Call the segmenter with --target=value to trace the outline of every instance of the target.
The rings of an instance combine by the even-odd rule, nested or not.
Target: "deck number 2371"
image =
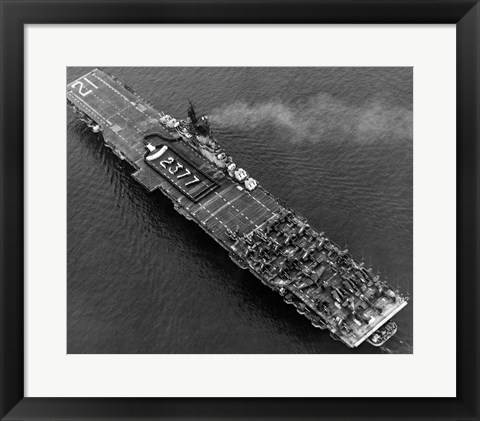
[[[181,179],[188,176],[192,175],[191,171],[187,168],[185,168],[182,164],[178,162],[172,157],[169,157],[159,162],[163,168],[168,169],[168,172],[173,175],[176,175],[177,179]],[[185,184],[185,186],[193,185],[194,184],[200,182],[200,180],[197,176],[193,174],[193,179]]]

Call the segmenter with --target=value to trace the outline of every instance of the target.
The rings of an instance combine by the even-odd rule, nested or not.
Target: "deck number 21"
[[[76,89],[81,96],[85,97],[91,93],[92,93],[92,89],[87,89],[84,84],[81,80],[77,80],[79,81],[74,82],[71,86],[72,89]],[[98,87],[85,77],[82,79],[84,80],[96,89],[98,89]]]

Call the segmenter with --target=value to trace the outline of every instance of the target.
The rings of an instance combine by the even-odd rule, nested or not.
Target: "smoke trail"
[[[412,111],[403,107],[389,105],[385,101],[378,99],[359,105],[352,105],[343,100],[335,98],[328,94],[320,93],[303,102],[291,105],[276,101],[253,104],[239,101],[214,109],[210,116],[213,125],[220,128],[228,128],[244,130],[250,130],[263,126],[269,125],[280,130],[288,130],[292,138],[315,141],[320,139],[333,131],[342,131],[347,137],[357,140],[369,141],[381,138],[412,138],[413,124],[413,118]]]

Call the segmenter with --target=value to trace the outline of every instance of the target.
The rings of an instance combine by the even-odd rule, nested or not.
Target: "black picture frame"
[[[479,420],[479,296],[478,292],[479,210],[479,148],[480,6],[478,0],[332,0],[268,1],[244,2],[232,0],[158,1],[28,1],[0,0],[1,28],[1,214],[1,344],[0,415],[2,420],[69,419],[245,419],[406,420]],[[457,398],[298,398],[283,399],[235,398],[24,398],[24,224],[24,24],[36,24],[123,23],[362,23],[456,24],[457,48],[457,364]],[[441,340],[450,340],[448,334]]]

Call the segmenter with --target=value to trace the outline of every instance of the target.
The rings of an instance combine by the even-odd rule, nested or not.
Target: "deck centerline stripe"
[[[75,92],[72,91],[68,92],[76,99],[82,103],[83,103],[85,108],[96,114],[99,117],[105,121],[107,121],[105,117],[103,116],[98,112],[94,109],[86,102],[81,98],[77,96]]]

